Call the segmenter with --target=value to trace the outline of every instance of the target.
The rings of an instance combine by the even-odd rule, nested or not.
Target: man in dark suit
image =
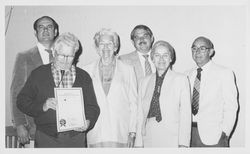
[[[155,67],[149,55],[150,55],[152,45],[154,41],[154,37],[152,32],[150,28],[145,25],[137,25],[132,31],[130,37],[134,46],[136,50],[130,53],[123,55],[122,54],[119,58],[124,62],[133,66],[136,74],[137,80],[138,81],[142,78],[155,72]],[[137,82],[138,84],[140,83],[138,82]]]
[[[79,43],[77,38],[72,33],[63,33],[55,41],[52,48],[55,56],[53,62],[39,67],[32,71],[24,86],[17,97],[17,106],[21,111],[30,116],[34,117],[35,122],[37,127],[35,135],[35,147],[86,147],[86,132],[94,127],[100,112],[97,102],[91,78],[87,72],[73,65],[72,65],[76,52],[79,48]],[[82,89],[84,104],[84,108],[86,120],[86,126],[76,129],[64,132],[57,132],[56,110],[58,102],[54,94],[54,87],[69,88],[78,87]],[[69,114],[76,111],[69,110]]]
[[[22,113],[16,106],[16,102],[17,96],[31,72],[33,70],[39,66],[43,64],[49,63],[52,59],[52,53],[47,52],[51,47],[53,43],[55,38],[59,35],[59,27],[57,23],[56,23],[54,19],[48,16],[42,16],[34,22],[33,26],[35,35],[38,41],[36,46],[26,51],[22,52],[17,55],[15,64],[13,72],[13,77],[11,85],[11,99],[13,124],[16,127],[18,139],[21,144],[25,144],[29,142],[30,137],[34,139],[35,127],[34,122],[32,118]]]

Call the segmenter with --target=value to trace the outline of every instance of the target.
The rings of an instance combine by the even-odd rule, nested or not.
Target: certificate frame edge
[[[55,98],[57,98],[57,90],[70,90],[68,89],[80,90],[81,95],[82,93],[81,101],[82,99],[81,104],[81,105],[83,109],[82,112],[83,110],[82,114],[83,118],[83,122],[86,127],[86,122],[85,111],[84,100],[83,96],[84,97],[83,95],[82,88],[78,87],[66,88],[61,88],[55,87],[54,90]],[[58,133],[72,130],[73,129],[68,128],[70,129],[64,129],[64,131],[60,131],[60,129],[58,121],[59,120],[58,117],[59,119],[58,104],[56,107],[56,118],[57,122],[56,120],[57,125],[56,123],[57,127],[57,131]]]

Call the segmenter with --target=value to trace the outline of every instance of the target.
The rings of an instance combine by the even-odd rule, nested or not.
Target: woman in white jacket
[[[150,75],[146,77],[140,82],[138,98],[139,98],[138,107],[138,119],[135,146],[140,147],[189,147],[190,142],[191,128],[191,114],[190,91],[189,84],[188,80],[186,76],[176,72],[172,71],[172,66],[175,61],[175,53],[174,48],[167,42],[163,41],[159,41],[154,44],[152,48],[151,55],[152,60],[156,67],[156,73]]]
[[[84,67],[84,68],[90,75],[92,79],[97,100],[98,104],[100,108],[100,114],[98,119],[93,129],[87,133],[87,139],[88,147],[129,147],[133,145],[136,129],[137,100],[137,85],[136,78],[133,67],[126,64],[117,59],[117,54],[119,47],[119,36],[114,32],[108,29],[103,29],[95,34],[94,39],[97,52],[100,58]]]

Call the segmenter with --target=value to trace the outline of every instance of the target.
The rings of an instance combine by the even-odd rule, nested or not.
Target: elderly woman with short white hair
[[[135,147],[189,147],[190,142],[191,128],[191,114],[190,91],[188,80],[186,76],[182,74],[176,72],[172,70],[172,66],[175,62],[175,50],[168,42],[164,41],[157,41],[152,48],[151,57],[154,64],[156,68],[156,73],[150,75],[146,77],[140,82],[138,95],[138,124],[136,136]]]
[[[100,108],[100,115],[97,122],[92,130],[88,132],[87,137],[88,147],[132,147],[135,135],[136,127],[137,101],[137,84],[135,74],[132,66],[125,64],[117,58],[117,55],[120,47],[119,36],[114,32],[109,29],[103,29],[95,34],[94,39],[95,45],[97,52],[100,57],[98,59],[84,67],[84,68],[90,75],[92,79],[98,104]]]

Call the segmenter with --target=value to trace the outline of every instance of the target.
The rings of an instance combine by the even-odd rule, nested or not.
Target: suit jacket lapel
[[[174,76],[172,70],[169,69],[165,76],[162,84],[160,96],[159,101],[161,109],[162,117],[164,112],[162,109],[167,107],[166,106],[169,104],[171,105],[173,103],[169,102],[166,102],[167,99],[165,98],[170,96],[169,95],[169,94],[166,93],[168,92],[170,87],[175,88],[175,87],[170,86],[173,84],[170,82],[174,81],[172,79]],[[165,101],[161,102],[161,99]],[[173,88],[172,90],[174,90]]]
[[[100,77],[99,68],[99,63],[100,59],[98,59],[95,63],[93,67],[92,74],[93,74],[93,78],[96,88],[97,92],[98,90],[101,96],[101,98],[105,98],[106,96],[103,89]]]
[[[43,64],[43,62],[41,56],[39,52],[38,47],[35,47],[31,53],[30,55],[32,60],[33,64],[37,67]]]
[[[215,73],[214,72],[215,68],[213,67],[215,66],[214,63],[211,62],[211,63],[207,71],[202,74],[201,77],[200,93],[200,100],[202,100],[205,94],[206,95],[205,91],[206,92],[210,90],[209,88],[211,88],[210,84],[213,83],[214,83],[213,77]]]
[[[146,90],[143,101],[143,107],[144,117],[146,120],[150,107],[151,103],[151,99],[152,99],[155,87],[156,74],[154,73],[152,74],[151,74],[150,78],[147,83]],[[164,79],[163,84],[161,90],[161,92],[160,99],[162,96],[165,97],[161,94],[165,92],[164,86],[165,87],[170,84],[169,81],[171,81],[172,75],[173,74],[171,70],[168,70],[168,71]],[[166,105],[165,103],[164,105]]]
[[[132,60],[134,64],[135,69],[138,79],[142,78],[143,76],[144,78],[144,74],[143,69],[140,62],[139,56],[137,52],[138,51],[134,51],[132,57],[131,55],[132,59]]]
[[[117,83],[116,80],[120,79],[120,73],[121,69],[119,68],[120,66],[120,62],[117,58],[116,60],[116,64],[113,77],[109,90],[107,97],[109,98],[110,97],[115,97],[111,94],[113,93],[113,89],[116,90],[119,88],[115,88],[117,85],[113,83]],[[119,80],[118,82],[120,82]]]
[[[143,100],[143,108],[145,119],[147,118],[147,114],[148,114],[151,102],[151,101],[153,94],[155,86],[156,74],[154,73],[152,74],[151,74],[150,78],[146,84],[147,84],[145,94]]]

